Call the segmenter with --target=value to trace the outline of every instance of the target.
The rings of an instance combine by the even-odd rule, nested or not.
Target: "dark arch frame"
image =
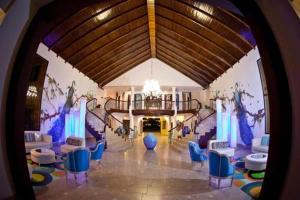
[[[282,191],[288,167],[291,143],[292,129],[292,113],[291,102],[288,83],[279,48],[274,36],[268,23],[261,11],[254,1],[248,0],[244,1],[232,0],[232,3],[240,9],[249,22],[258,45],[260,52],[270,94],[271,130],[270,154],[268,164],[266,176],[263,185],[260,199],[278,199]],[[19,113],[24,113],[25,109],[26,88],[28,83],[32,60],[39,43],[47,30],[47,26],[52,23],[57,23],[64,18],[83,7],[93,3],[99,2],[101,0],[92,0],[88,1],[82,0],[66,0],[62,1],[56,0],[39,10],[29,27],[18,52],[10,80],[8,95],[6,119],[6,137],[8,157],[13,159],[9,159],[9,164],[12,172],[12,176],[15,188],[16,199],[34,199],[34,193],[31,185],[27,168],[25,156],[24,137],[23,138],[24,126],[17,126],[24,123],[24,116]],[[65,5],[68,5],[68,10],[65,9]],[[281,137],[284,132],[284,138]]]

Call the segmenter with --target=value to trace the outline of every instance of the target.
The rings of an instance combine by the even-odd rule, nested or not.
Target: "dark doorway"
[[[34,64],[31,72],[28,87],[26,96],[25,115],[25,130],[32,130],[39,131],[40,129],[41,104],[42,99],[43,87],[46,73],[48,64],[48,61],[38,55],[36,55],[34,60]]]
[[[160,118],[143,118],[143,132],[160,132],[161,129]]]

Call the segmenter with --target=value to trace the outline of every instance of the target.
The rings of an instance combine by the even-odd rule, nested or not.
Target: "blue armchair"
[[[205,160],[206,162],[207,158],[204,154],[204,150],[200,148],[198,144],[192,141],[189,141],[188,145],[189,147],[190,157],[193,163],[194,162],[200,162],[201,164],[202,167],[203,165]]]
[[[88,174],[87,173],[89,169],[90,154],[89,149],[81,147],[83,148],[78,148],[70,152],[68,152],[66,158],[64,162],[64,166],[66,178],[67,181],[68,176],[68,172],[70,172],[74,174],[74,177],[77,182],[77,177],[76,175],[80,173],[84,173],[87,181],[87,179]]]
[[[104,146],[105,146],[103,142],[98,142],[95,147],[96,148],[94,148],[90,150],[91,154],[91,160],[94,160],[98,162],[98,166],[99,164],[100,166],[102,157],[104,150]]]
[[[209,184],[211,184],[211,179],[212,177],[218,179],[218,182],[217,187],[220,188],[221,179],[231,179],[231,183],[230,186],[232,186],[234,171],[234,167],[230,162],[228,156],[227,156],[223,154],[220,154],[216,151],[212,150],[210,151],[209,152]]]

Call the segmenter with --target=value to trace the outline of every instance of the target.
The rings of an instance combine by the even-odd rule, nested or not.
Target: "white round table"
[[[256,171],[262,171],[266,169],[266,166],[268,155],[267,153],[254,153],[256,154],[251,154],[247,156],[246,155],[245,164],[245,168],[249,170]]]
[[[55,158],[55,152],[53,150],[45,148],[35,148],[37,149],[32,149],[30,153],[31,153],[31,160],[36,163],[41,164],[49,164],[54,163],[56,159]]]

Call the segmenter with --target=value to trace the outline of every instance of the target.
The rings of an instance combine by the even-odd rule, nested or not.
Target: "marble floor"
[[[219,200],[219,199],[242,200],[250,199],[252,198],[235,186],[220,189],[216,189],[208,185],[208,169],[207,162],[202,169],[200,164],[192,165],[189,156],[187,142],[193,138],[185,138],[181,140],[176,140],[173,144],[169,145],[167,136],[161,136],[157,133],[158,143],[155,151],[146,151],[142,140],[143,136],[138,136],[132,146],[127,140],[126,142],[116,136],[111,136],[108,147],[104,154],[101,167],[97,167],[96,163],[92,163],[89,173],[88,181],[86,182],[83,174],[77,185],[72,175],[67,182],[65,178],[56,179],[46,187],[35,190],[37,199],[76,200],[90,199],[113,200],[167,200],[208,199]],[[230,182],[224,181],[224,186]]]

